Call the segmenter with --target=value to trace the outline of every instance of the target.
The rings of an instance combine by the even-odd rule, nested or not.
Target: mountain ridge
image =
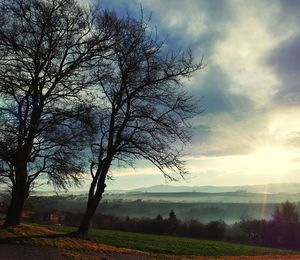
[[[188,186],[180,185],[182,186],[166,185],[157,185],[146,187],[142,187],[134,189],[128,190],[108,190],[107,193],[153,193],[157,192],[161,193],[182,192],[199,192],[212,193],[233,192],[242,191],[246,192],[263,193],[300,193],[300,183],[270,183],[268,184],[248,185],[226,186],[216,186],[212,185],[196,186]]]

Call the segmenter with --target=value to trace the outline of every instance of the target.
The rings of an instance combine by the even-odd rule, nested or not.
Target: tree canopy
[[[79,183],[79,175],[85,172],[88,163],[92,179],[89,191],[87,210],[80,227],[80,232],[87,234],[89,224],[105,189],[109,170],[114,162],[120,162],[133,167],[136,160],[144,159],[150,161],[168,178],[174,180],[179,176],[184,177],[187,172],[181,157],[182,148],[190,139],[189,120],[195,113],[196,104],[183,88],[183,79],[191,77],[194,72],[202,68],[202,61],[195,64],[191,50],[173,51],[171,46],[160,40],[142,16],[138,19],[129,16],[119,17],[116,13],[101,9],[98,5],[91,8],[83,7],[75,0],[3,0],[0,4],[0,171],[0,180],[11,187],[11,200],[6,219],[6,225],[15,225],[19,223],[23,206],[32,185],[41,174],[45,174],[51,182],[60,188],[66,188],[70,182]]]
[[[95,17],[91,10],[81,7],[76,0],[3,0],[0,6],[0,97],[1,104],[0,111],[0,163],[1,181],[10,184],[12,193],[12,202],[9,212],[16,212],[12,215],[19,215],[25,198],[29,195],[30,186],[40,174],[46,174],[53,183],[59,187],[65,188],[70,181],[78,181],[78,173],[82,173],[84,169],[84,163],[81,153],[89,136],[89,109],[83,101],[87,96],[87,90],[92,84],[89,67],[91,63],[98,64],[100,59],[107,51],[110,36],[106,27],[109,22],[108,16],[102,13]]]

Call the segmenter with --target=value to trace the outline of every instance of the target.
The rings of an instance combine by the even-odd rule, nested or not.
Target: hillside
[[[249,246],[230,243],[163,236],[139,234],[126,232],[102,230],[92,230],[91,235],[94,241],[89,241],[68,237],[64,234],[74,230],[74,228],[52,226],[44,227],[34,225],[22,225],[17,228],[1,228],[0,231],[1,256],[17,256],[17,258],[6,258],[4,259],[39,259],[42,257],[46,259],[125,259],[205,259],[208,256],[222,256],[222,259],[239,259],[239,256],[254,256],[248,259],[258,259],[264,255],[264,259],[290,259],[299,257],[298,253],[291,251]],[[27,258],[24,252],[31,254],[29,258]],[[18,244],[18,250],[15,249]]]
[[[38,259],[53,259],[57,260],[64,259],[148,259],[157,258],[153,253],[153,255],[135,250],[132,250],[124,248],[118,248],[96,242],[67,237],[64,232],[51,230],[46,227],[42,227],[34,225],[22,225],[17,228],[0,228],[0,246],[1,254],[0,258],[8,260],[13,259],[31,260]],[[167,255],[165,259],[168,259]]]

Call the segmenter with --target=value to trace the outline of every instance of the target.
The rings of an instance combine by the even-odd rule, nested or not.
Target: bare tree
[[[24,202],[28,196],[31,184],[42,174],[46,174],[54,184],[64,188],[72,180],[78,181],[78,174],[83,172],[82,151],[88,139],[82,137],[91,135],[88,125],[92,122],[88,117],[90,109],[81,101],[89,97],[88,90],[91,83],[89,68],[90,64],[98,64],[107,51],[110,39],[109,30],[104,26],[109,19],[109,14],[103,13],[96,19],[89,9],[81,7],[75,0],[2,0],[0,6],[0,179],[11,186],[11,200],[6,219],[5,225],[15,225],[19,223]]]
[[[190,140],[188,120],[195,114],[195,103],[182,88],[182,79],[190,77],[193,72],[202,68],[202,63],[194,63],[191,51],[179,51],[175,53],[168,51],[169,47],[165,43],[158,40],[155,34],[151,33],[148,25],[143,19],[139,20],[128,17],[115,25],[112,29],[115,41],[111,58],[106,70],[99,70],[95,75],[98,81],[100,94],[95,105],[99,111],[97,116],[100,132],[98,137],[91,146],[92,156],[90,171],[92,177],[86,210],[76,235],[84,237],[88,234],[90,221],[96,210],[106,186],[106,181],[110,168],[114,162],[122,162],[126,165],[132,166],[137,159],[144,159],[150,161],[163,173],[166,178],[174,179],[179,176],[183,176],[187,173],[183,162],[180,158],[182,145]]]

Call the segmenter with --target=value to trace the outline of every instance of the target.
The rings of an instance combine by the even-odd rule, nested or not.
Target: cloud
[[[291,28],[291,25],[300,25],[300,2],[297,0],[281,0],[277,2],[279,15],[278,19],[276,22],[277,27],[274,27],[273,30],[276,30],[276,28],[279,28],[279,30],[284,30],[285,27],[285,31],[290,30],[297,31],[297,29],[295,28]]]
[[[267,18],[274,12],[272,8],[266,8],[265,2],[261,1],[253,1],[249,2],[241,1],[231,1],[230,4],[236,15],[234,20],[226,25],[226,29],[225,38],[218,41],[216,45],[212,59],[214,63],[222,67],[224,71],[232,81],[230,89],[236,93],[242,93],[252,99],[258,109],[259,108],[266,106],[276,92],[278,82],[276,77],[270,68],[263,63],[265,54],[278,44],[279,39],[273,35],[269,28],[269,21]],[[264,16],[258,16],[259,10],[264,10]]]
[[[253,102],[245,95],[241,93],[235,93],[230,90],[229,87],[232,83],[231,79],[228,76],[223,70],[222,67],[213,64],[209,64],[205,69],[196,74],[193,78],[189,88],[192,96],[197,99],[201,101],[201,106],[205,109],[205,113],[215,113],[234,112],[243,110],[246,111],[252,110],[254,106]]]
[[[227,156],[249,154],[255,152],[256,149],[269,143],[271,138],[268,135],[268,113],[266,112],[260,111],[259,115],[251,111],[244,111],[246,112],[227,113],[227,112],[216,114],[203,115],[203,117],[198,119],[201,122],[195,131],[196,133],[190,148],[196,156],[203,155],[213,157]],[[206,125],[206,128],[202,127]]]
[[[300,73],[299,75],[300,67],[300,34],[297,34],[283,42],[276,48],[272,52],[268,58],[267,61],[274,69],[281,83],[277,93],[274,98],[274,102],[289,105],[294,104],[292,105],[299,104],[300,92]]]
[[[300,107],[294,107],[288,106],[290,107],[279,107],[273,110],[270,116],[269,114],[268,132],[271,137],[272,135],[272,142],[282,146],[287,146],[291,149],[290,145],[296,146],[297,144],[296,139],[298,138],[300,129],[300,122],[299,117],[300,111]]]
[[[300,126],[299,122],[300,106],[300,32],[300,1],[294,0],[255,0],[251,1],[235,0],[222,1],[216,0],[192,0],[188,1],[140,0],[135,1],[117,0],[113,1],[103,0],[102,4],[124,14],[128,11],[135,16],[139,17],[140,3],[143,7],[145,16],[152,12],[152,26],[157,28],[160,39],[165,39],[168,47],[174,49],[191,47],[197,61],[204,55],[206,68],[196,73],[192,79],[185,84],[190,94],[197,99],[206,111],[192,120],[194,127],[194,137],[192,143],[186,149],[186,153],[190,156],[187,160],[187,164],[194,176],[193,181],[198,184],[236,184],[243,181],[250,184],[254,177],[260,182],[287,180],[295,181],[296,177],[295,170],[300,168],[298,163],[287,163],[300,158],[298,146]],[[136,170],[143,175],[148,175],[152,169],[139,165]],[[277,169],[272,167],[272,158],[279,161]],[[263,163],[267,158],[270,152],[269,166]],[[131,172],[124,171],[127,177]],[[121,176],[121,170],[115,176]],[[280,156],[284,156],[284,160],[280,160]],[[280,174],[281,169],[286,175]]]
[[[289,138],[288,139],[286,143],[287,146],[295,147],[299,148],[300,146],[300,132],[296,132],[294,135]]]

